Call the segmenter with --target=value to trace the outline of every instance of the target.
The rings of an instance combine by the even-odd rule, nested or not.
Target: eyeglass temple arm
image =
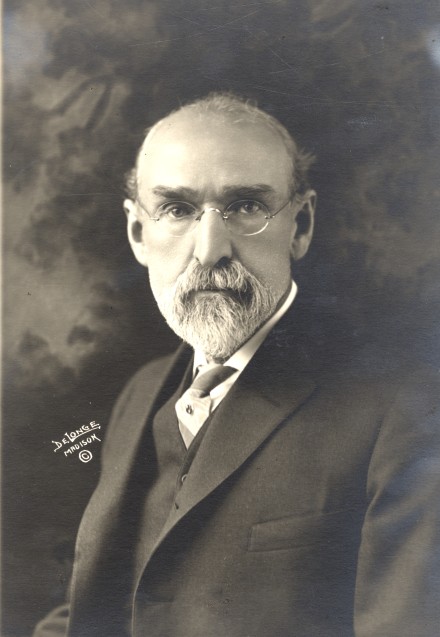
[[[265,219],[269,219],[268,220],[272,219],[280,212],[290,203],[293,203],[294,198],[298,195],[297,194],[296,192],[294,195],[290,197],[288,201],[286,201],[284,205],[276,211],[272,213],[267,212],[269,213],[266,216],[265,214]]]
[[[135,200],[146,214],[147,220],[156,221],[156,222],[160,220],[160,218],[158,217],[152,217],[146,208],[142,203],[139,198],[136,198]]]

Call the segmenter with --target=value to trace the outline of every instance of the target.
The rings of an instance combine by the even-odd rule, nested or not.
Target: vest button
[[[179,504],[176,502],[174,502],[174,507],[177,511],[179,508]]]
[[[187,474],[183,474],[181,477],[181,483],[183,484],[185,481],[187,477]]]

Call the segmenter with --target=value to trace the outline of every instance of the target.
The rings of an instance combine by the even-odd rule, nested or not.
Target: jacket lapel
[[[187,477],[178,496],[178,509],[173,510],[157,542],[156,548],[177,522],[232,474],[254,453],[283,421],[303,404],[312,393],[316,386],[300,348],[290,346],[286,347],[284,325],[282,325],[269,337],[240,376],[213,416],[194,459]]]
[[[242,465],[264,442],[273,431],[309,397],[315,387],[314,381],[308,377],[298,375],[294,388],[294,394],[285,400],[278,400],[276,396],[270,396],[260,393],[245,383],[238,382],[225,401],[222,409],[212,421],[202,441],[180,494],[180,515],[182,516],[197,504]]]
[[[132,392],[121,409],[123,413],[120,421],[117,412],[114,417],[116,423],[110,436],[106,455],[112,458],[112,464],[109,470],[109,493],[113,501],[119,501],[118,495],[123,492],[135,463],[136,456],[139,450],[146,423],[150,417],[174,392],[181,382],[192,356],[192,350],[183,344],[172,357],[164,368],[163,361],[157,361],[158,365],[157,373],[153,368],[143,383],[141,375]],[[117,465],[113,462],[117,457]],[[104,464],[104,472],[106,468]]]

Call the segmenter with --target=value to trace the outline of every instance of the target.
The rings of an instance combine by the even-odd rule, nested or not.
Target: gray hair
[[[144,141],[149,136],[169,117],[176,113],[184,111],[193,111],[200,114],[211,113],[222,113],[234,116],[233,123],[239,123],[243,121],[263,124],[277,134],[283,143],[292,164],[292,192],[304,193],[309,187],[307,172],[315,159],[313,155],[299,148],[289,132],[277,119],[257,106],[256,101],[239,96],[229,92],[213,92],[202,98],[197,99],[174,110],[151,127],[146,129]],[[133,200],[137,198],[138,191],[137,184],[137,160],[136,165],[126,174],[126,193]]]

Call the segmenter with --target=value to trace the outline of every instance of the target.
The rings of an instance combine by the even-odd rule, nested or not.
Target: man
[[[436,373],[405,374],[400,368],[341,353],[337,344],[330,350],[308,339],[295,283],[291,282],[291,263],[305,255],[312,238],[316,195],[305,179],[311,157],[300,151],[284,127],[267,113],[231,95],[215,94],[179,109],[156,124],[145,138],[129,181],[130,198],[125,201],[129,240],[137,260],[147,268],[154,296],[168,324],[186,342],[174,356],[151,363],[137,373],[118,400],[105,442],[101,479],[84,516],[79,533],[69,605],[41,623],[34,634],[79,637],[285,637],[435,637],[440,627],[439,491],[438,379]]]

